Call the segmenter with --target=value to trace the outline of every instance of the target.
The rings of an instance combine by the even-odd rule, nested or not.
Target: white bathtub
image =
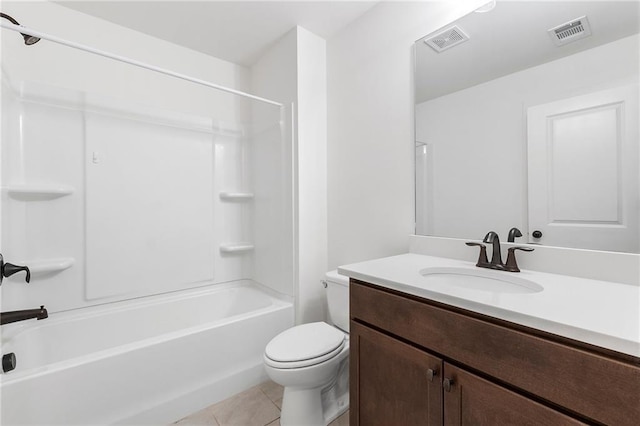
[[[234,283],[50,315],[46,320],[10,324],[2,327],[2,354],[14,352],[17,359],[17,369],[0,375],[0,408],[2,425],[27,424],[49,425],[56,424],[167,424],[267,379],[262,364],[263,349],[272,337],[293,325],[293,307],[291,303],[273,297],[247,281]]]

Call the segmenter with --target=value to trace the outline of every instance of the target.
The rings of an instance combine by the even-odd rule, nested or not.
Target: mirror
[[[493,229],[506,241],[508,230],[515,226],[523,234],[514,242],[636,253],[640,253],[640,227],[638,123],[639,43],[639,1],[526,1],[510,2],[498,0],[496,6],[486,13],[472,13],[415,42],[415,103],[416,142],[415,146],[416,234],[477,240]]]

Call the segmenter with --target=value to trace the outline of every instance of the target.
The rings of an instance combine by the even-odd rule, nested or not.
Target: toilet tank
[[[338,274],[336,269],[325,274],[326,292],[329,320],[335,326],[348,333],[349,331],[349,278]]]

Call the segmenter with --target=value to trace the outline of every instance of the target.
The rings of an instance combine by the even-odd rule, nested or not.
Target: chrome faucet
[[[48,313],[44,306],[39,307],[41,308],[35,309],[14,311],[4,312],[0,313],[0,325],[31,319],[35,319],[40,320],[48,318]]]

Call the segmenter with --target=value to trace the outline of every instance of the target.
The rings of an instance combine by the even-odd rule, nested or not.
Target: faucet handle
[[[486,247],[485,245],[481,243],[471,242],[464,243],[468,246],[476,246],[480,247],[480,250],[478,260],[475,266],[482,267],[489,263],[487,258]]]
[[[26,273],[25,281],[29,284],[31,275],[29,268],[25,266],[20,266],[9,263],[5,263],[1,253],[0,255],[0,285],[2,282],[3,278],[6,278],[16,273],[21,271],[25,271]]]
[[[511,272],[521,272],[517,264],[515,253],[516,250],[530,252],[535,250],[532,248],[515,246],[517,247],[512,247],[508,249],[507,261],[505,266],[505,270]]]
[[[518,228],[514,227],[510,229],[508,235],[508,242],[515,242],[515,238],[521,237],[523,236],[521,232]]]

